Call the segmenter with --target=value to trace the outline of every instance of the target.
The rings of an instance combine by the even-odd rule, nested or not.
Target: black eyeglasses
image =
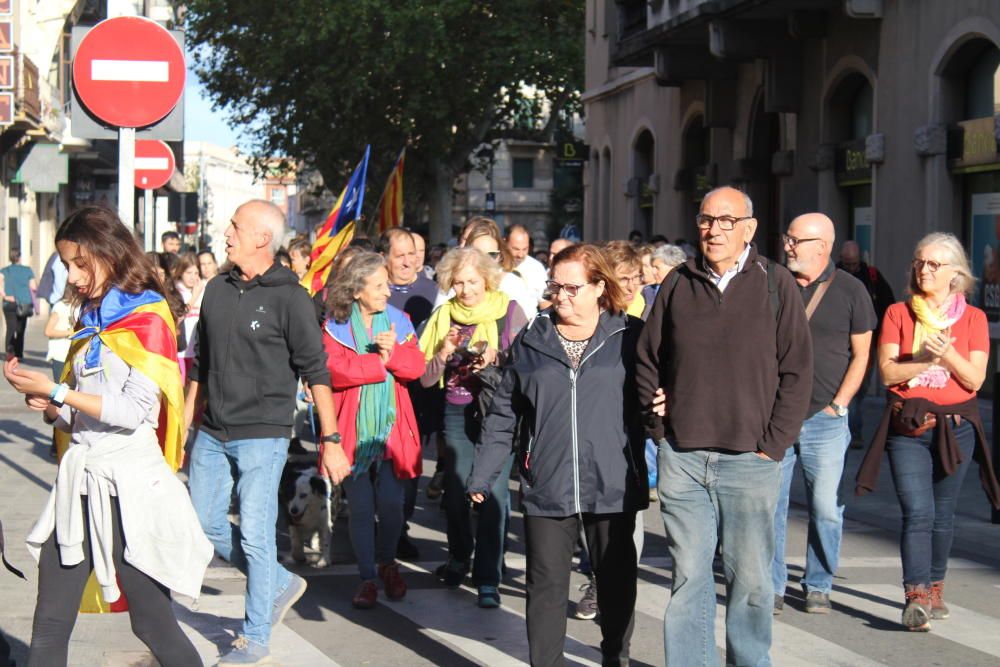
[[[552,296],[558,295],[561,290],[565,290],[567,295],[571,298],[575,298],[578,294],[580,289],[591,283],[577,285],[575,284],[562,284],[551,280],[546,282],[546,288],[548,293]]]
[[[748,216],[736,217],[728,215],[717,216],[713,216],[705,214],[700,214],[696,216],[696,223],[699,229],[707,230],[711,228],[713,223],[717,223],[719,227],[722,231],[732,231],[737,223],[746,220],[752,219],[753,216]]]
[[[919,273],[925,266],[932,273],[936,273],[941,266],[950,266],[950,264],[929,260],[914,259],[912,263],[913,270]]]
[[[485,254],[495,261],[499,261],[500,260],[502,255],[500,251],[489,251],[485,253]]]
[[[797,238],[784,233],[782,236],[783,244],[794,250],[799,244],[814,241],[819,241],[823,239],[817,237],[807,238]]]

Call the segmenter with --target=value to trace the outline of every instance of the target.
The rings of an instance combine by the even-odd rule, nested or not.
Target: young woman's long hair
[[[55,242],[66,241],[76,243],[85,250],[87,269],[93,275],[96,263],[100,263],[107,275],[106,292],[108,287],[115,286],[128,294],[138,294],[145,290],[151,290],[164,294],[156,269],[131,231],[122,222],[115,212],[104,206],[85,206],[76,210],[63,221],[57,230]],[[88,309],[98,308],[104,294],[89,299]],[[77,294],[73,302],[79,302],[80,298]]]

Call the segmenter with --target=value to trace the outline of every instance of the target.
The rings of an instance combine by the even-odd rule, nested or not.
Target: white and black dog
[[[283,471],[279,499],[286,512],[291,544],[291,559],[297,563],[307,562],[305,551],[306,546],[320,555],[309,565],[319,568],[327,567],[331,561],[331,537],[341,503],[341,488],[320,477],[315,466],[302,468],[290,461]]]

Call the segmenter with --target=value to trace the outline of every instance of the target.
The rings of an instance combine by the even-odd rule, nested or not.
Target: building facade
[[[589,238],[624,238],[632,228],[674,239],[696,237],[693,219],[702,195],[712,187],[731,183],[751,194],[759,224],[756,240],[766,254],[780,256],[780,234],[795,215],[819,209],[836,222],[838,240],[854,239],[902,295],[915,241],[930,231],[950,231],[964,241],[981,282],[976,299],[994,322],[1000,319],[1000,128],[1000,3],[983,0],[657,0],[590,0],[587,10],[585,107],[590,154],[585,191],[586,230]]]

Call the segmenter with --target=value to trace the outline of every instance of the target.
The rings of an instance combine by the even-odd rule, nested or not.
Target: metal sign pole
[[[156,234],[155,209],[155,198],[153,190],[144,190],[143,198],[144,204],[144,223],[143,228],[144,232],[145,248],[147,252],[155,250]]]
[[[121,127],[119,131],[118,196],[118,205],[120,218],[127,228],[134,229],[135,194],[134,176],[135,168],[135,128],[127,128]]]

